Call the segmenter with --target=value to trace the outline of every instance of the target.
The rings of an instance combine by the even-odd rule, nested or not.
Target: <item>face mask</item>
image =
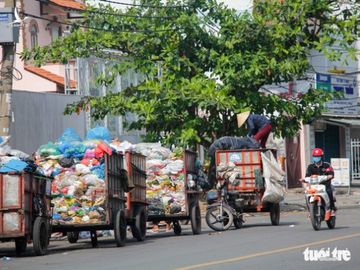
[[[316,163],[320,162],[321,161],[321,157],[313,157],[313,162]]]

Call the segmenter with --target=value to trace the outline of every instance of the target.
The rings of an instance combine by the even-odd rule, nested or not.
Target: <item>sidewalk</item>
[[[336,205],[338,209],[356,208],[360,208],[360,187],[359,186],[355,187],[350,187],[350,194],[348,194],[348,188],[340,187],[336,187]],[[287,190],[287,195],[286,193],[285,199],[281,204],[281,211],[302,211],[306,210],[305,197],[303,188],[293,188]]]

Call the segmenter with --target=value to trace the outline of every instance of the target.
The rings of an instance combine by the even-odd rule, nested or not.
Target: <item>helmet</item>
[[[320,148],[314,148],[312,151],[312,156],[317,157],[323,156],[323,150]]]

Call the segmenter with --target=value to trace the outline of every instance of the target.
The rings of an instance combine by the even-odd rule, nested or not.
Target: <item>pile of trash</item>
[[[104,223],[106,219],[105,201],[106,197],[105,190],[105,173],[104,154],[112,155],[112,150],[108,143],[110,136],[106,128],[101,127],[97,127],[89,131],[84,142],[80,137],[73,129],[66,129],[63,134],[55,143],[51,142],[41,146],[35,154],[35,159],[38,166],[37,173],[53,178],[51,190],[52,198],[52,202],[54,205],[53,220],[53,224],[75,224]]]
[[[178,148],[173,151],[161,146],[161,143],[139,143],[132,150],[139,153],[147,157],[146,166],[146,172],[147,176],[146,183],[147,187],[146,194],[147,202],[149,203],[148,210],[148,215],[158,215],[179,214],[185,212],[185,189],[190,188],[200,188],[195,184],[193,175],[188,174],[188,187],[185,186],[185,180],[183,156],[184,152],[182,148]]]
[[[149,203],[148,210],[148,215],[157,215],[180,214],[186,212],[185,197],[185,189],[198,190],[202,190],[204,184],[208,184],[206,177],[201,168],[200,161],[197,167],[197,175],[187,174],[187,186],[185,186],[185,174],[183,158],[184,152],[183,148],[176,148],[172,151],[169,149],[164,147],[159,143],[146,143],[132,144],[126,141],[120,143],[120,142],[113,141],[110,146],[120,152],[132,151],[146,156],[146,172],[147,176],[146,183],[147,188],[146,193],[147,202]]]
[[[9,144],[10,136],[0,136],[0,173],[11,173],[32,172],[36,170],[36,166],[33,161],[29,157],[29,155],[19,150],[12,149]]]

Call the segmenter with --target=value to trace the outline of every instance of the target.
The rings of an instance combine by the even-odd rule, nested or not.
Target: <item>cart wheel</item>
[[[274,203],[270,205],[270,214],[271,224],[274,225],[279,225],[280,217],[280,205],[278,203]]]
[[[16,255],[20,255],[26,251],[27,243],[27,242],[26,238],[20,238],[15,240]]]
[[[32,234],[33,241],[33,245],[35,253],[38,257],[40,255],[44,255],[47,253],[47,249],[49,242],[49,227],[47,219],[40,217],[36,217],[33,227],[33,236]]]
[[[179,222],[180,221],[174,221],[173,223],[173,227],[175,235],[181,235],[181,230],[182,232],[181,226]]]
[[[236,229],[238,229],[242,228],[243,224],[243,222],[242,218],[236,217],[234,217],[233,223]]]
[[[126,219],[125,214],[123,210],[119,210],[116,215],[116,218],[114,222],[114,231],[116,243],[118,247],[121,247],[125,245],[126,241]]]
[[[97,248],[98,246],[98,242],[97,235],[96,231],[90,231],[91,243],[93,248]]]
[[[79,232],[68,232],[67,234],[67,238],[69,243],[76,243],[78,241],[79,237]]]
[[[191,215],[191,226],[193,234],[196,235],[201,233],[201,217],[200,208],[198,203],[192,204],[190,213]]]
[[[142,207],[138,207],[135,216],[135,221],[134,225],[131,226],[132,233],[134,238],[135,238],[139,241],[144,241],[146,234],[146,222],[147,218],[146,217],[146,213],[145,208],[141,206]]]

